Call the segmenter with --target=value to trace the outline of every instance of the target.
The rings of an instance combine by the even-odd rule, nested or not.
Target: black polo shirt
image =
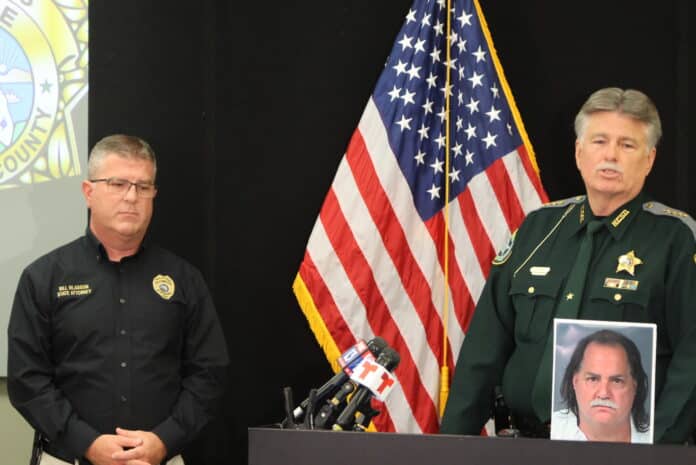
[[[155,245],[145,245],[134,255],[112,263],[98,240],[88,231],[86,235],[41,257],[25,269],[18,284],[9,325],[8,392],[12,403],[34,428],[50,441],[49,450],[65,458],[81,457],[99,434],[115,434],[115,427],[153,431],[164,442],[169,456],[176,455],[211,418],[216,400],[221,396],[228,357],[225,342],[211,296],[199,271],[184,260]]]

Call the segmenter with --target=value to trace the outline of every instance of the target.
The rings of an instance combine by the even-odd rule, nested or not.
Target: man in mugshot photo
[[[553,412],[551,423],[551,439],[646,443],[652,443],[649,417],[645,404],[650,392],[648,377],[642,365],[640,352],[632,340],[618,332],[604,329],[595,332],[580,340],[573,353],[563,375],[560,392],[565,408]]]

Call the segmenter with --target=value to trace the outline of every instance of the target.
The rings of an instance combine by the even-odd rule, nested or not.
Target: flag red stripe
[[[450,237],[448,241],[449,253],[449,262],[448,277],[454,311],[460,324],[466,319],[466,314],[473,300],[469,292],[461,271],[455,257],[454,246]],[[435,244],[438,255],[438,262],[444,271],[444,262],[443,237],[445,228],[444,219],[444,214],[441,213],[434,216],[425,223]],[[447,357],[451,357],[451,352]]]
[[[440,319],[432,317],[438,313],[432,302],[430,286],[413,256],[401,226],[378,178],[363,139],[359,131],[355,131],[346,155],[347,160],[359,190],[375,224],[381,235],[382,241],[398,272],[403,286],[413,305],[425,330],[430,348],[437,360],[441,359],[441,345],[443,329]]]
[[[325,207],[320,213],[320,217],[332,245],[353,287],[356,291],[366,310],[369,323],[374,333],[383,336],[401,355],[401,362],[395,371],[408,401],[422,430],[432,432],[433,422],[438,423],[435,407],[419,379],[417,367],[405,342],[395,323],[378,287],[368,262],[361,251],[346,220],[341,211],[334,191],[330,189],[325,201]],[[329,215],[325,214],[326,210],[334,213]],[[413,404],[414,399],[419,400]]]
[[[477,259],[484,276],[487,276],[490,268],[491,261],[495,255],[495,253],[485,228],[477,212],[472,194],[470,189],[466,189],[458,197],[460,208],[460,212],[469,235],[473,249],[476,254]]]
[[[331,329],[332,337],[337,346],[342,353],[355,343],[355,339],[350,328],[346,323],[335,302],[330,292],[308,252],[307,251],[299,270],[300,275],[314,301],[317,310],[326,326]]]
[[[524,218],[525,214],[520,205],[520,200],[509,176],[503,160],[498,159],[486,169],[486,174],[495,193],[506,220],[509,230],[514,231]]]
[[[388,409],[384,407],[384,405],[373,399],[372,403],[373,409],[380,411],[380,414],[376,416],[373,420],[373,422],[377,431],[396,431],[395,425]]]

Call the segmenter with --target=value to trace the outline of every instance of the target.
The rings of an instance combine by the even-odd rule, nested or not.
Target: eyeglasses
[[[105,182],[107,187],[107,192],[125,196],[130,190],[131,186],[135,186],[137,196],[144,198],[153,198],[157,191],[156,187],[153,183],[143,182],[134,182],[124,179],[111,177],[111,178],[90,179],[89,182]]]

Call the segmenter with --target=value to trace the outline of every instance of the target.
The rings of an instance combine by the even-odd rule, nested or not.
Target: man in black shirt
[[[103,465],[183,464],[179,453],[211,419],[215,405],[222,392],[228,357],[224,338],[210,293],[199,271],[179,257],[144,240],[152,214],[157,160],[148,143],[136,137],[115,134],[98,141],[89,156],[88,177],[81,186],[91,215],[86,235],[41,257],[25,269],[18,284],[9,325],[8,390],[12,404],[34,428],[43,453],[36,463],[47,463],[55,458],[68,463]]]

